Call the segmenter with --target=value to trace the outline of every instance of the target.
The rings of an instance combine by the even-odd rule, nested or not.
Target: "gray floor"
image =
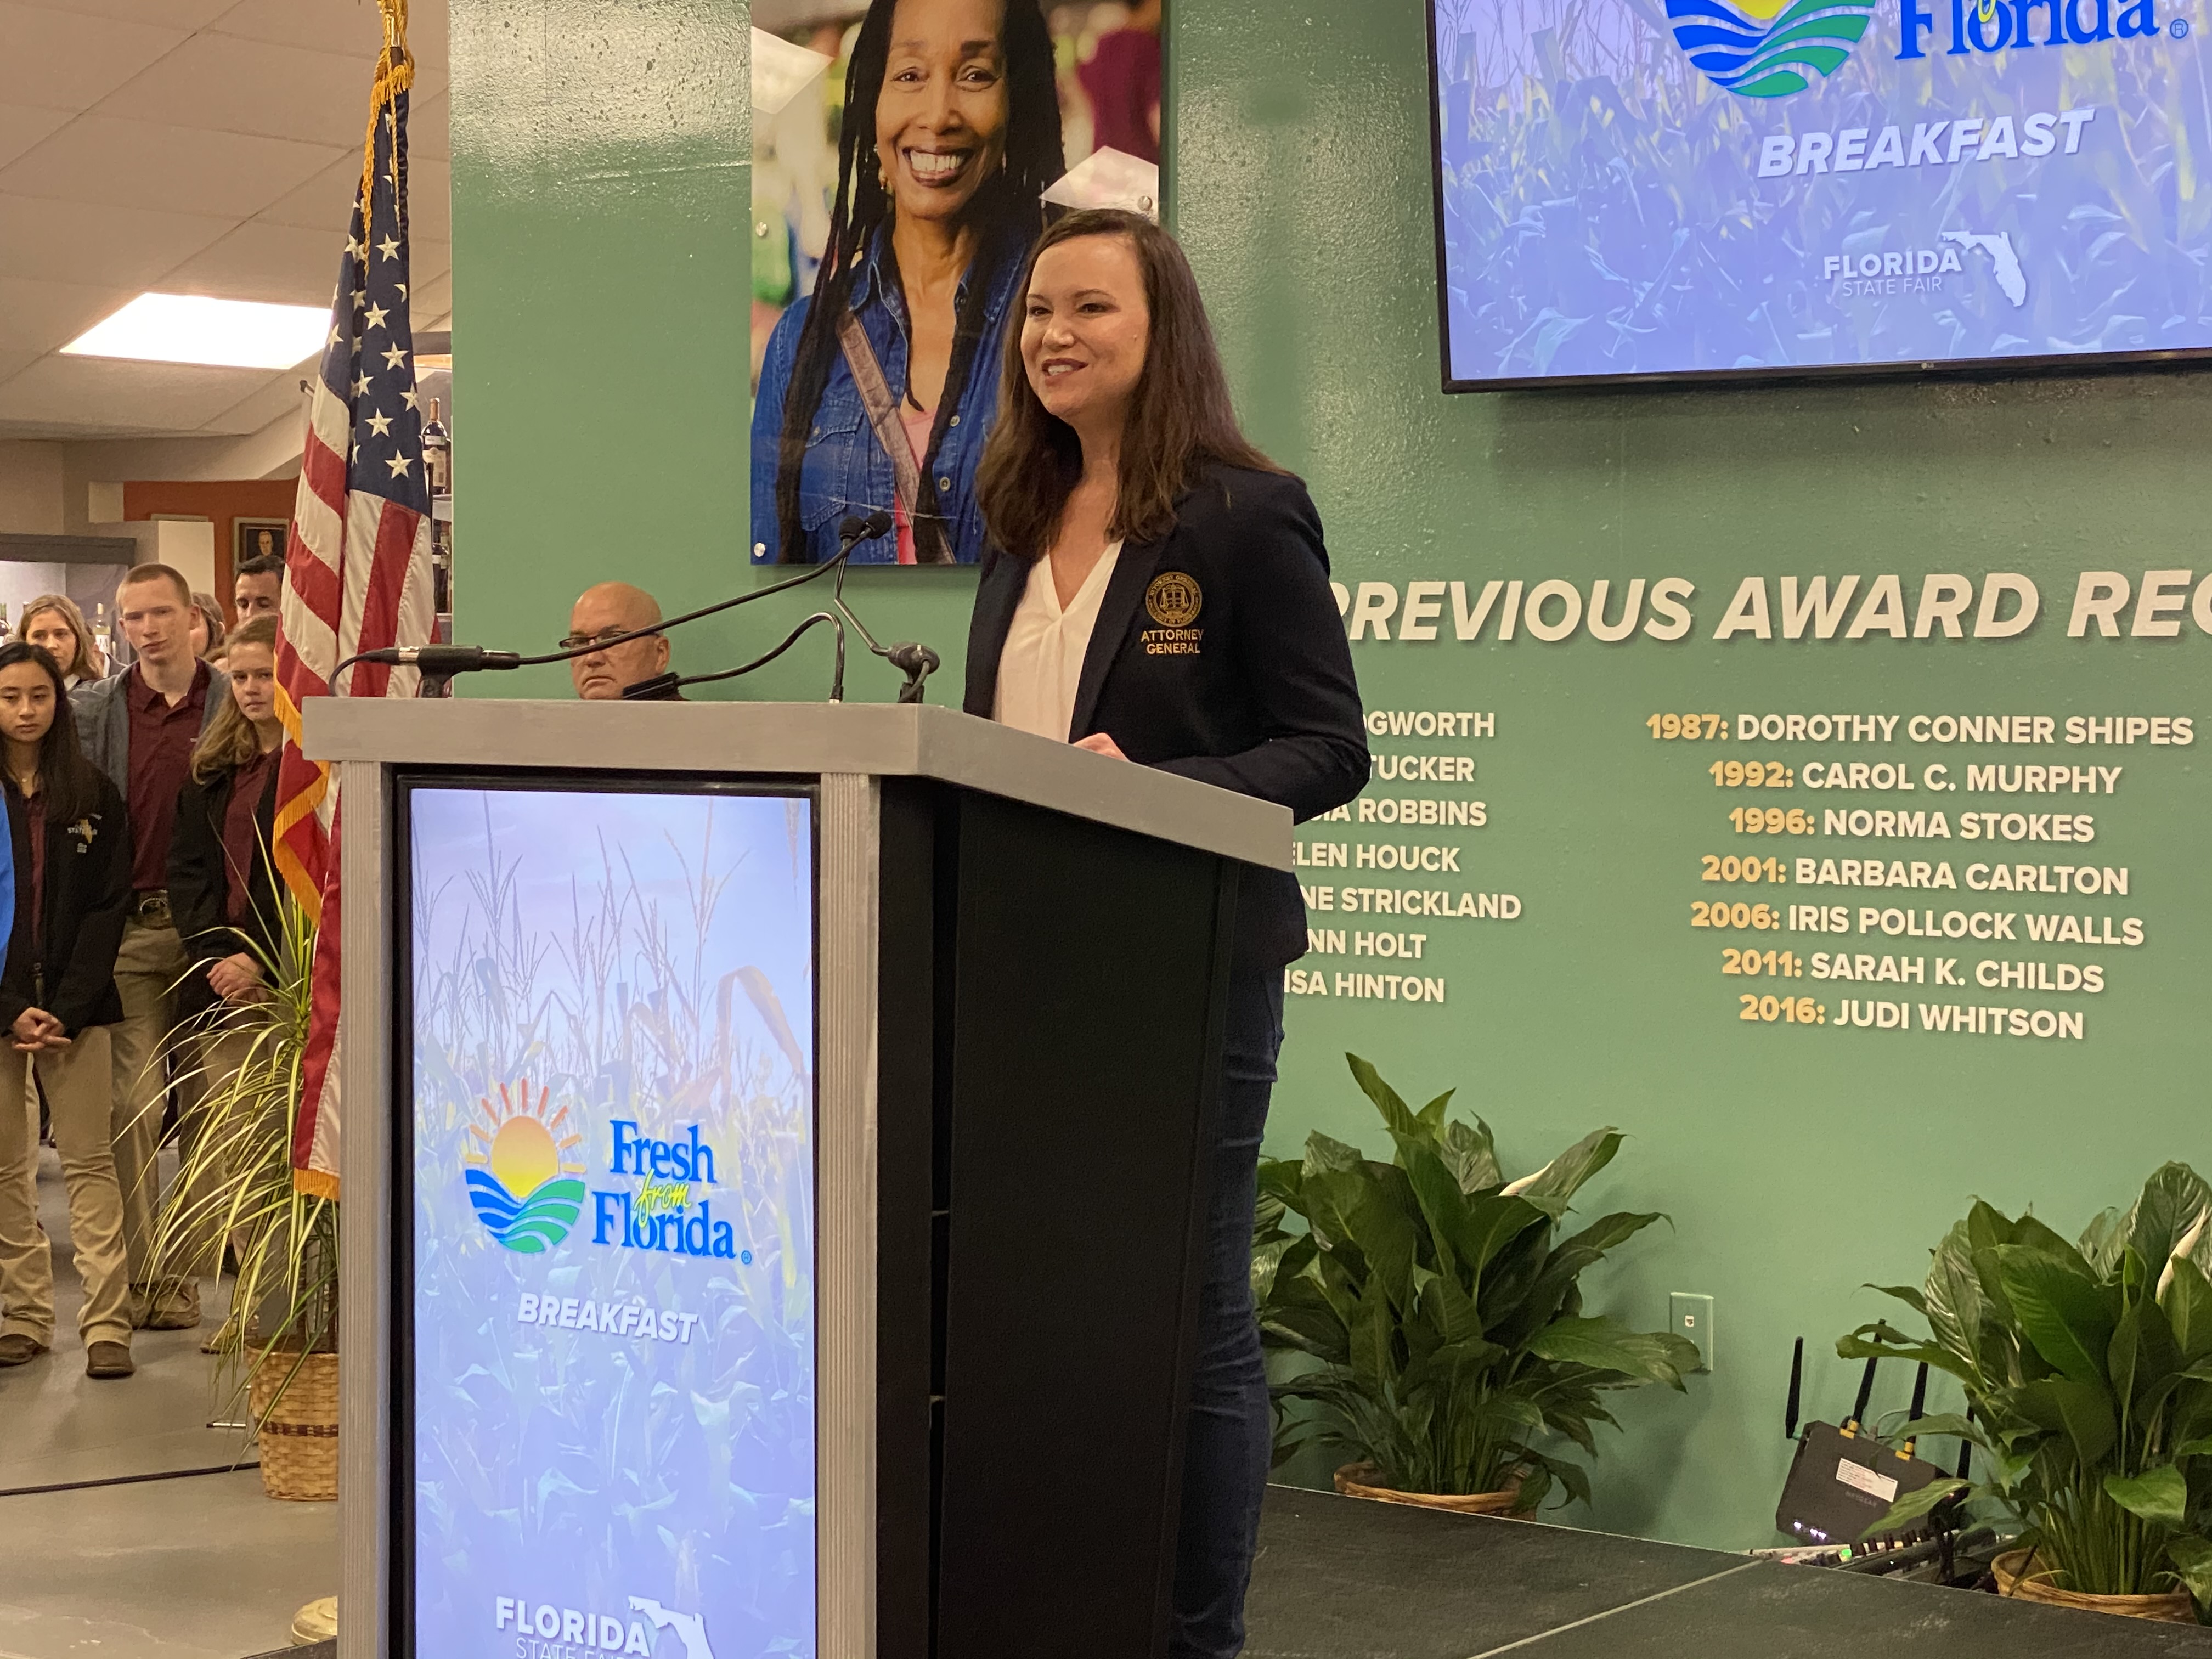
[[[218,1409],[211,1359],[198,1351],[206,1331],[136,1333],[134,1378],[99,1383],[87,1380],[74,1324],[81,1293],[68,1255],[65,1209],[58,1167],[49,1150],[40,1169],[41,1216],[57,1246],[57,1330],[54,1351],[24,1366],[0,1370],[0,1659],[233,1659],[285,1645],[295,1611],[337,1587],[337,1505],[268,1499],[255,1469],[27,1494],[21,1488],[228,1465],[252,1455],[238,1431],[206,1426]],[[210,1322],[222,1317],[218,1297],[205,1304]]]

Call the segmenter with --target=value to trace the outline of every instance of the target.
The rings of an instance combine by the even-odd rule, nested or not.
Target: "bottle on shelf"
[[[450,435],[441,419],[441,400],[433,398],[430,418],[422,428],[422,435],[426,472],[432,496],[449,495],[452,489],[451,464],[452,448]]]

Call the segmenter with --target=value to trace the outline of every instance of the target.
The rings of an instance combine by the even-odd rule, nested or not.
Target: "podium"
[[[334,700],[308,705],[307,751],[335,764],[343,808],[342,1656],[345,1659],[818,1654],[824,1659],[1133,1659],[1165,1648],[1213,1107],[1240,868],[1291,866],[1285,809],[927,706]]]

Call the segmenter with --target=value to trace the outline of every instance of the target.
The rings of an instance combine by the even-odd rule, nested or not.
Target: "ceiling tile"
[[[31,350],[42,353],[64,344],[136,296],[136,288],[114,288],[0,277],[0,350]]]
[[[68,112],[0,103],[0,167],[14,159],[59,127],[70,116]]]
[[[424,279],[416,285],[411,296],[414,305],[414,320],[417,329],[428,330],[450,327],[453,303],[453,276],[449,269],[436,276]]]
[[[24,4],[77,15],[158,25],[181,32],[201,27],[237,3],[237,0],[21,0]]]
[[[411,101],[409,127],[409,147],[410,158],[429,157],[442,159],[450,157],[449,126],[450,123],[449,94],[443,91]]]
[[[0,192],[244,217],[265,208],[341,157],[338,147],[86,115],[74,121],[0,171]]]
[[[0,276],[100,284],[141,289],[224,234],[232,222],[213,217],[0,193]]]
[[[249,221],[161,277],[155,285],[163,291],[288,304],[328,306],[334,290],[344,239],[342,230],[301,228]]]
[[[381,22],[374,6],[357,0],[240,0],[215,21],[214,27],[224,33],[326,52],[356,54],[372,61],[382,46]],[[447,62],[447,7],[443,0],[416,0],[409,12],[409,45],[422,70],[436,72],[441,83]]]
[[[0,422],[37,422],[80,428],[145,432],[189,432],[198,428],[265,384],[269,371],[145,363],[91,358],[47,356],[0,386]]]
[[[451,241],[450,164],[442,160],[410,157],[408,172],[410,236],[441,242]]]
[[[305,400],[298,387],[303,374],[297,370],[287,370],[274,376],[254,392],[209,421],[202,429],[211,433],[242,434],[255,433],[290,414],[301,421],[304,443]]]
[[[0,101],[72,111],[84,110],[179,45],[187,37],[187,27],[155,27],[0,0]]]
[[[350,206],[360,185],[361,159],[357,151],[340,158],[253,216],[258,222],[323,229],[343,241]]]
[[[194,36],[100,102],[94,112],[107,117],[357,148],[365,134],[366,100],[373,68],[368,60],[204,33]]]

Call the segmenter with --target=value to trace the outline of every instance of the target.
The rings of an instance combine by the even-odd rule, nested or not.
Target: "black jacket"
[[[15,919],[0,983],[0,1028],[11,1024],[28,1007],[41,1006],[63,1022],[65,1036],[121,1020],[123,1011],[112,975],[131,896],[132,848],[127,814],[120,793],[110,780],[95,771],[95,809],[73,822],[46,823],[41,941],[31,939],[33,888],[28,805],[11,785],[0,784],[5,798],[17,877]],[[40,1001],[33,971],[43,966],[46,995]]]
[[[272,936],[278,914],[276,879],[264,851],[254,857],[245,919],[237,928],[228,924],[228,900],[233,878],[222,843],[222,830],[232,796],[235,771],[226,771],[205,784],[189,778],[181,790],[167,870],[172,916],[193,967],[177,992],[179,1018],[202,1012],[219,1001],[205,975],[221,959],[244,951],[266,964],[274,961],[276,943]],[[271,843],[278,769],[271,767],[254,814],[261,849]]]
[[[1109,580],[1079,678],[1070,740],[1103,732],[1132,761],[1288,806],[1301,822],[1342,805],[1364,787],[1370,772],[1363,713],[1341,619],[1331,592],[1322,524],[1302,482],[1288,476],[1215,466],[1176,502],[1177,524],[1159,541],[1125,545]],[[1243,874],[1236,963],[1240,971],[1279,969],[1306,949],[1305,913],[1295,877],[1288,872],[1248,869]],[[992,546],[982,563],[967,655],[966,712],[990,718],[1003,648],[1032,566]]]

